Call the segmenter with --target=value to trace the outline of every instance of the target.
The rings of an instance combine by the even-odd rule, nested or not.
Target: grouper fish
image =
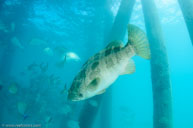
[[[87,99],[100,94],[104,93],[107,88],[119,77],[119,75],[131,74],[135,72],[135,65],[133,60],[132,59],[133,56],[137,55],[145,59],[150,59],[150,51],[148,41],[146,35],[141,29],[134,25],[129,24],[128,27],[128,41],[126,45],[124,47],[124,44],[120,41],[113,41],[109,43],[107,47],[96,54],[89,59],[88,60],[82,67],[80,71],[76,76],[74,79],[70,88],[68,91],[68,99],[72,101],[78,101]]]

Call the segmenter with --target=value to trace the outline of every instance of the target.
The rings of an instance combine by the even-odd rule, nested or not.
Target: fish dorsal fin
[[[116,40],[111,42],[106,46],[106,50],[107,49],[114,47],[124,47],[124,43],[123,45],[122,41]]]
[[[98,78],[93,79],[89,84],[88,87],[87,85],[88,90],[92,91],[96,90],[99,84],[100,80],[100,78],[96,77]]]
[[[121,74],[122,75],[126,74],[130,74],[134,73],[136,68],[135,69],[135,64],[133,60],[131,59],[130,59],[125,69]]]
[[[96,94],[98,95],[102,94],[107,90],[105,89],[104,89],[100,91]]]

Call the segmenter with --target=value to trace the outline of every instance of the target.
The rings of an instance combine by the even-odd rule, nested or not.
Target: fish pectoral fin
[[[106,47],[106,49],[114,47],[124,47],[124,43],[123,45],[122,41],[113,41],[109,43]]]
[[[105,89],[104,89],[100,91],[96,94],[98,95],[102,94],[107,90]]]
[[[131,74],[134,73],[136,68],[135,69],[135,64],[133,60],[131,59],[130,59],[124,71],[124,72],[121,73],[121,75],[127,74]]]

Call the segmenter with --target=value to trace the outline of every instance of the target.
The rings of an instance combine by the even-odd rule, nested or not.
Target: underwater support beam
[[[96,118],[96,116],[98,112],[103,96],[101,95],[102,96],[98,96],[91,98],[93,99],[88,99],[84,104],[79,117],[79,124],[80,128],[92,128]],[[95,107],[89,104],[89,100],[94,100],[99,104],[97,105],[99,106]]]
[[[98,96],[94,97],[93,100],[97,101],[98,105],[98,107],[94,107],[90,105],[89,106],[89,101],[86,101],[80,114],[79,119],[79,124],[80,128],[92,128],[93,126],[93,124],[96,118],[96,117],[97,114],[100,106],[101,110],[99,118],[100,116],[101,127],[111,128],[112,126],[112,122],[111,118],[112,110],[112,88],[109,88],[108,90],[108,94],[107,91],[105,94]],[[133,8],[135,1],[136,0],[122,0],[120,8],[118,12],[111,30],[104,42],[105,44],[108,43],[113,40],[123,40],[125,33],[127,29],[127,25],[130,19]],[[101,105],[101,101],[103,102],[102,107]]]
[[[161,25],[157,11],[156,6],[153,0],[141,0],[142,2],[144,16],[146,29],[148,38],[149,40],[151,52],[151,75],[152,79],[153,99],[153,105],[154,109],[153,114],[153,120],[154,118],[153,124],[154,128],[171,128],[173,127],[172,120],[172,101],[171,86],[169,70],[169,66],[167,56],[167,54],[162,33]]]
[[[93,98],[85,100],[83,106],[83,107],[80,113],[79,118],[79,124],[80,128],[91,128],[95,127],[94,125],[97,121],[97,124],[100,120],[101,119],[97,120],[97,116],[100,112],[101,105],[103,101],[104,95],[104,94],[93,97]],[[113,18],[110,9],[109,2],[108,0],[106,1],[95,1],[96,3],[96,5],[104,6],[103,10],[100,9],[95,12],[95,16],[92,24],[88,25],[89,27],[85,29],[91,30],[90,29],[90,28],[95,29],[97,28],[97,30],[99,29],[101,25],[102,24],[96,24],[96,23],[100,22],[102,17],[101,14],[102,12],[102,15],[105,15],[105,21],[109,22],[108,23],[107,25],[103,24],[105,25],[105,29],[110,28],[111,28],[112,25],[111,24]],[[98,44],[98,40],[96,40],[97,33],[93,33],[89,32],[85,34],[87,34],[89,33],[87,41],[88,41],[90,47],[94,48],[97,46],[92,44]],[[97,102],[98,103],[97,107],[90,105],[89,102],[91,100],[93,100]],[[110,126],[107,127],[110,128]],[[92,52],[94,52],[93,50]],[[109,111],[111,111],[110,109]],[[107,121],[106,123],[108,123]],[[93,43],[90,43],[91,42]]]
[[[127,26],[130,20],[132,12],[135,2],[135,0],[122,0],[117,14],[115,18],[114,23],[111,30],[109,34],[105,40],[105,43],[108,43],[114,40],[123,40],[125,36],[127,30]]]
[[[108,89],[103,96],[102,102],[100,110],[99,120],[100,122],[99,124],[100,128],[112,128],[112,87],[108,88]]]
[[[122,40],[123,42],[126,32],[128,23],[129,23],[131,16],[132,12],[135,2],[135,0],[122,0],[120,4],[120,6],[111,29],[109,34],[105,40],[105,42],[103,42],[107,45],[110,42],[114,40]],[[111,86],[106,92],[104,95],[99,117],[100,117],[100,127],[103,128],[112,128],[112,100],[113,90],[113,86]]]
[[[184,18],[184,19],[186,23],[187,28],[189,32],[190,38],[193,46],[193,0],[178,0],[178,2],[181,8]]]

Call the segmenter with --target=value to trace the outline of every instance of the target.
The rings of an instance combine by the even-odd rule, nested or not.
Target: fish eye
[[[78,95],[81,97],[83,97],[83,94],[81,93]]]

